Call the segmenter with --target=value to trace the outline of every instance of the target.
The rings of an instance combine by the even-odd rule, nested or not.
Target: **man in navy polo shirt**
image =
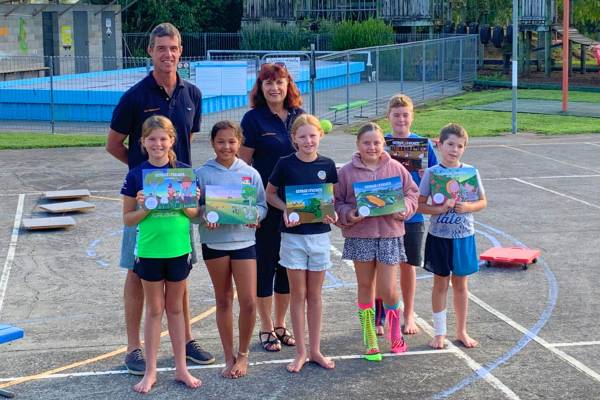
[[[154,68],[151,73],[124,93],[113,112],[106,148],[109,153],[132,169],[147,159],[147,155],[143,153],[140,142],[142,125],[147,118],[156,114],[168,117],[173,123],[177,132],[177,138],[174,148],[178,161],[191,165],[191,143],[192,135],[200,130],[201,114],[201,92],[196,86],[180,78],[177,72],[177,67],[182,51],[180,32],[171,23],[161,23],[151,32],[148,52],[152,59]],[[140,278],[133,272],[136,228],[125,227],[122,241],[120,266],[128,270],[124,290],[124,302],[127,337],[127,354],[124,362],[129,372],[136,375],[144,375],[145,363],[141,349],[140,336],[140,327],[144,301],[143,289]],[[200,364],[209,364],[214,362],[214,357],[202,349],[197,341],[193,340],[189,315],[189,295],[186,287],[183,309],[186,322],[186,354],[188,359]],[[128,146],[123,143],[129,137]]]

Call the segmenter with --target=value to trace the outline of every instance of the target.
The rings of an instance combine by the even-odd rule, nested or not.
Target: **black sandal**
[[[286,327],[275,327],[274,330],[275,335],[280,342],[287,346],[288,346],[292,347],[296,345],[294,336],[290,333]],[[278,333],[278,330],[283,330],[283,333],[281,334]],[[292,340],[295,342],[291,343],[290,344],[290,340]]]
[[[276,335],[275,331],[260,331],[258,335],[259,335],[259,340],[264,350],[270,352],[278,352],[282,349],[273,347],[279,344],[280,346],[280,341]],[[262,338],[266,335],[266,339]]]

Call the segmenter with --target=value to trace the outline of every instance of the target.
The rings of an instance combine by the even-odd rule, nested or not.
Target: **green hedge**
[[[369,19],[361,22],[349,21],[345,21],[337,25],[333,30],[333,49],[338,51],[356,48],[368,47],[380,45],[393,44],[395,40],[394,32],[392,27],[381,20]]]
[[[246,50],[305,50],[310,48],[310,39],[311,35],[303,32],[299,27],[293,24],[288,24],[284,26],[270,19],[266,19],[254,24],[249,24],[242,26],[241,30],[242,38],[240,48]]]

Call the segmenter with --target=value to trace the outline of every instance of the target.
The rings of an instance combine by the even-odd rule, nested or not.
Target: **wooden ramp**
[[[83,201],[72,201],[68,202],[64,202],[45,204],[38,205],[38,207],[48,212],[53,213],[78,212],[82,212],[89,211],[95,209],[95,205],[91,203]]]
[[[36,218],[22,219],[22,225],[25,229],[32,230],[62,229],[72,227],[76,224],[75,220],[71,217],[67,216],[68,217],[54,217]]]
[[[594,40],[579,33],[577,29],[571,27],[569,30],[569,41],[583,45],[588,46],[594,46],[600,44],[600,42]],[[553,25],[552,29],[560,35],[562,36],[563,32],[563,28],[562,25]]]
[[[74,190],[70,190],[48,191],[44,193],[44,198],[51,200],[77,199],[89,197],[91,194],[89,190],[85,189],[78,189]]]

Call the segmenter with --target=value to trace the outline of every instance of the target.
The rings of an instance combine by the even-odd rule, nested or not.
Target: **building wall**
[[[28,67],[44,66],[44,52],[42,16],[44,12],[55,12],[59,14],[67,9],[69,5],[43,4],[24,4],[17,8],[15,4],[0,4],[0,71],[5,71],[11,69],[24,69]],[[106,6],[81,4],[83,5],[76,5],[58,17],[58,28],[59,34],[54,38],[58,43],[58,54],[60,58],[60,74],[74,72],[74,40],[75,30],[73,26],[73,11],[88,11],[88,36],[90,64],[90,71],[102,70],[103,47],[102,43],[103,35],[106,29],[100,10]],[[119,4],[107,7],[104,11],[111,11],[116,13],[114,26],[111,27],[111,35],[115,36],[117,58],[122,56],[122,30],[120,8]],[[71,36],[73,43],[72,47],[64,46],[64,39],[68,39],[68,32],[61,34],[62,27],[71,27]],[[4,15],[13,10],[9,15]]]

